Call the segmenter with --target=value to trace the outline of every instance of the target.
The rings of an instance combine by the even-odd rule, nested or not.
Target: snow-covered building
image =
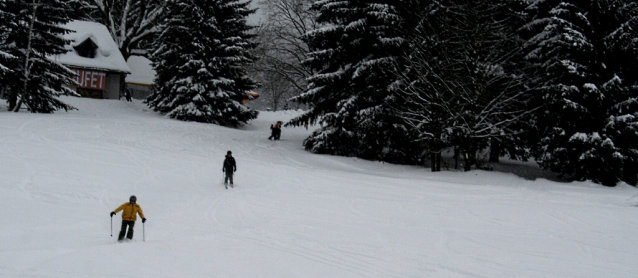
[[[84,21],[72,21],[62,26],[75,32],[63,36],[67,39],[73,40],[70,46],[68,45],[69,52],[51,57],[50,58],[63,64],[77,73],[76,79],[80,85],[75,87],[77,92],[84,97],[107,99],[119,99],[125,87],[124,81],[127,74],[131,73],[131,71],[113,39],[105,26],[99,23]]]
[[[152,89],[154,80],[156,73],[152,67],[150,60],[142,56],[133,55],[128,58],[127,63],[131,70],[131,74],[126,77],[127,89],[131,92],[131,96],[136,99],[145,99],[152,93]]]

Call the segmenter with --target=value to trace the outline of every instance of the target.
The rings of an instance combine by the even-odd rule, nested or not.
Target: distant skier
[[[136,219],[138,213],[142,219],[142,223],[145,223],[146,219],[141,208],[139,204],[136,203],[136,196],[132,195],[134,196],[130,196],[129,202],[123,204],[109,214],[112,218],[118,211],[123,211],[122,216],[122,224],[120,233],[117,241],[122,241],[124,238],[125,232],[128,239],[131,240],[133,237],[133,230]],[[126,232],[128,226],[128,234]]]
[[[221,170],[225,173],[224,184],[227,190],[228,188],[228,182],[230,179],[230,186],[233,187],[233,173],[237,171],[236,163],[235,159],[232,156],[232,152],[228,151],[223,164],[223,169]]]
[[[281,127],[282,123],[281,121],[277,121],[275,125],[272,125],[271,123],[271,136],[267,139],[272,140],[270,139],[278,140],[280,139],[281,133]]]

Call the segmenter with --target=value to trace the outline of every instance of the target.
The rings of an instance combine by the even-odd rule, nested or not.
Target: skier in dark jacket
[[[282,123],[281,121],[277,121],[275,125],[271,125],[270,130],[271,128],[271,136],[267,139],[272,140],[270,139],[278,140],[280,139],[281,133],[281,127]]]
[[[225,174],[224,183],[227,190],[228,186],[228,182],[230,179],[230,184],[232,188],[233,186],[233,173],[236,172],[237,167],[236,166],[236,162],[234,158],[232,156],[232,152],[228,151],[223,164],[223,168],[222,170]]]
[[[145,223],[146,219],[141,208],[139,204],[136,203],[136,196],[132,195],[130,198],[128,203],[124,203],[112,212],[110,214],[112,218],[118,211],[123,211],[122,216],[122,224],[120,233],[117,241],[122,241],[124,238],[125,232],[128,239],[131,240],[133,237],[133,230],[136,219],[138,213],[142,219],[142,223]],[[126,232],[128,226],[128,234]]]

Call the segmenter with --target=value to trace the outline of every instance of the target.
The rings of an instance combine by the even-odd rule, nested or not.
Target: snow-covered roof
[[[99,23],[84,21],[72,21],[62,26],[65,28],[75,31],[75,33],[65,34],[64,38],[69,39],[73,41],[71,45],[65,46],[70,51],[64,54],[52,56],[50,59],[57,61],[67,66],[99,70],[130,73],[131,71],[113,39],[105,26]],[[98,47],[94,58],[88,58],[80,56],[74,48],[88,39],[92,40]]]
[[[151,65],[151,61],[143,56],[131,55],[127,62],[128,65],[131,70],[131,74],[126,77],[126,83],[129,83],[143,85],[152,85],[156,74]]]

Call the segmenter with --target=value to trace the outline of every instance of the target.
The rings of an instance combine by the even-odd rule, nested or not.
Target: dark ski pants
[[[225,172],[224,184],[227,184],[230,179],[230,184],[233,184],[233,170],[231,169],[226,169]]]
[[[268,137],[269,140],[273,139],[275,140],[279,140],[281,135],[281,129],[279,128],[273,128],[270,137]]]
[[[124,239],[124,238],[125,232],[128,239],[132,239],[133,237],[134,227],[135,221],[128,221],[124,220],[122,221],[121,232],[120,230],[118,241],[120,241]],[[126,233],[127,228],[128,226],[128,233]]]

